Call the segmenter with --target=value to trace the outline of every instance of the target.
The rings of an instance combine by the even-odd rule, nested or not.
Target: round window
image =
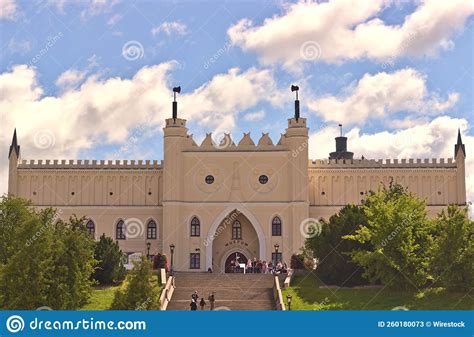
[[[268,181],[268,177],[265,175],[260,175],[259,178],[259,182],[262,184],[266,184]]]
[[[211,175],[207,175],[205,178],[205,182],[208,184],[212,184],[214,181],[214,177]]]

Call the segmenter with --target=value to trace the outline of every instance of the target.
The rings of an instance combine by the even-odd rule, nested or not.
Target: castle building
[[[327,219],[349,203],[359,204],[367,192],[377,190],[381,183],[388,185],[391,180],[405,186],[427,202],[430,215],[434,215],[449,204],[466,205],[465,168],[466,151],[459,132],[453,159],[394,159],[390,160],[354,159],[354,154],[347,151],[347,138],[342,135],[336,138],[336,150],[325,160],[308,160],[308,130],[305,118],[299,117],[299,101],[295,100],[295,117],[288,119],[288,126],[276,145],[265,132],[255,144],[248,132],[236,145],[228,133],[217,145],[209,133],[199,146],[188,132],[185,120],[177,117],[177,103],[175,99],[172,118],[166,119],[164,129],[164,157],[162,161],[62,160],[24,160],[20,158],[20,148],[15,130],[9,152],[9,194],[29,199],[38,207],[55,207],[61,218],[67,219],[73,214],[86,217],[88,231],[97,239],[103,234],[116,239],[124,253],[155,254],[160,251],[170,257],[170,250],[173,246],[173,269],[185,271],[225,271],[236,255],[243,262],[250,258],[289,261],[292,253],[298,253],[306,238],[313,233],[312,222],[322,218]]]

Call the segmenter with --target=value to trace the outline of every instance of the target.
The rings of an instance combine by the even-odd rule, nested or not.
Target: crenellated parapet
[[[339,159],[313,160],[309,160],[309,168],[321,169],[328,168],[456,168],[456,162],[451,158],[433,158],[431,159],[380,159],[376,160],[360,159],[351,159],[347,160]]]
[[[144,169],[157,170],[162,169],[163,163],[156,160],[21,160],[18,164],[18,169],[96,169],[94,170],[101,169],[107,170],[116,169]]]
[[[282,140],[287,136],[283,134],[280,140],[277,144],[274,144],[268,133],[262,133],[262,135],[257,142],[253,140],[249,132],[243,134],[242,138],[237,142],[232,139],[232,136],[229,132],[214,138],[213,133],[207,133],[200,145],[199,145],[192,139],[192,135],[186,135],[189,140],[186,144],[184,151],[226,151],[262,151],[289,150],[283,144]]]

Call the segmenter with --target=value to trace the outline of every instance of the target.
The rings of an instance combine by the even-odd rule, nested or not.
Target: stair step
[[[206,273],[177,272],[175,282],[176,287],[167,310],[190,310],[191,295],[195,290],[207,301],[206,309],[209,310],[210,306],[207,298],[211,292],[214,292],[216,297],[215,308],[219,310],[274,310],[273,288],[274,276],[270,274],[228,274]]]

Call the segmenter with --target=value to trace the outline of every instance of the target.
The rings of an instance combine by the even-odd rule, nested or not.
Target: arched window
[[[282,234],[282,223],[281,219],[277,216],[275,216],[272,221],[272,236],[281,236]]]
[[[233,222],[232,229],[232,239],[237,240],[243,239],[242,238],[242,232],[241,223],[237,220]]]
[[[95,236],[95,225],[93,221],[92,220],[88,220],[87,225],[86,223],[86,228],[89,234],[94,238]]]
[[[193,217],[191,221],[191,236],[194,237],[199,237],[200,235],[200,222],[198,218],[197,217]]]
[[[148,222],[147,229],[147,239],[156,239],[157,237],[157,226],[155,222],[156,221],[151,220]]]
[[[121,220],[117,223],[116,228],[116,240],[125,240],[126,238],[125,231],[125,227],[124,222],[125,221]]]

